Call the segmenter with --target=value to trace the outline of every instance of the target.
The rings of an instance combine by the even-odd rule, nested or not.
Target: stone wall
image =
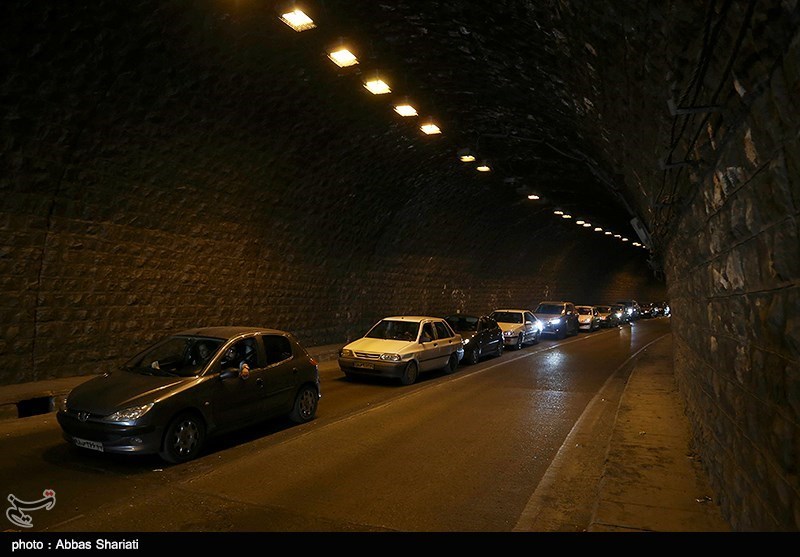
[[[670,278],[670,296],[676,316],[676,371],[695,428],[697,443],[714,474],[720,500],[735,528],[741,530],[797,530],[800,526],[800,341],[800,247],[798,221],[800,210],[800,152],[797,131],[800,121],[796,95],[781,94],[793,83],[796,94],[800,55],[797,36],[781,62],[770,75],[769,91],[754,98],[746,116],[734,129],[728,129],[714,170],[695,185],[700,193],[693,199],[670,245],[667,258]]]
[[[220,324],[260,325],[292,330],[306,346],[346,342],[389,313],[442,314],[457,310],[487,312],[498,306],[532,306],[545,297],[590,303],[634,297],[644,300],[665,298],[665,285],[653,279],[643,251],[589,236],[465,176],[388,119],[375,119],[375,110],[325,71],[264,31],[274,15],[253,5],[226,12],[210,6],[190,8],[188,2],[93,2],[82,4],[11,1],[0,7],[8,75],[1,83],[3,148],[0,158],[0,277],[5,296],[0,306],[0,384],[106,371],[157,338],[183,328]]]

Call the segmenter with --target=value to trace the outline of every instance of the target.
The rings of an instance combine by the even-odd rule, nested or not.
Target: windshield
[[[535,313],[540,314],[553,314],[560,315],[563,310],[563,305],[559,304],[540,304],[535,311]]]
[[[577,307],[576,309],[580,315],[590,315],[592,312],[591,308],[587,307]]]
[[[503,323],[523,323],[523,318],[522,313],[518,312],[510,312],[498,311],[494,312],[490,315],[495,321]]]
[[[364,337],[371,338],[389,340],[396,340],[415,341],[417,338],[420,324],[418,322],[387,320],[382,320],[371,329]]]
[[[159,342],[133,358],[123,368],[136,373],[151,375],[190,377],[197,375],[223,344],[223,339],[215,338],[188,336],[173,336]]]
[[[609,313],[611,312],[611,308],[608,306],[598,306],[597,308],[600,313]]]
[[[477,331],[478,318],[470,316],[450,316],[445,319],[455,331]]]

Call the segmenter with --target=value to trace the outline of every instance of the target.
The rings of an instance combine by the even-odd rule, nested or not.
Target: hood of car
[[[196,378],[154,376],[140,374],[124,371],[118,371],[96,377],[74,388],[68,396],[67,403],[69,410],[89,412],[93,414],[106,415],[130,407],[151,403],[163,398],[176,390],[185,383],[196,380]]]
[[[391,340],[368,338],[364,337],[348,344],[343,348],[355,351],[375,353],[395,353],[402,354],[416,350],[421,346],[416,342],[411,342],[404,340]]]
[[[516,330],[524,328],[524,323],[514,323],[502,322],[498,321],[498,325],[503,331],[512,330]]]

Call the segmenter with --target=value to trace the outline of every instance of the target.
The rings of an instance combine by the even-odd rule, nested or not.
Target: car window
[[[220,365],[221,369],[238,368],[242,363],[246,363],[250,368],[260,367],[260,361],[256,345],[256,341],[254,337],[249,337],[238,341],[226,349],[220,361]]]
[[[292,358],[292,349],[290,341],[285,337],[281,335],[264,335],[262,336],[266,360],[266,365],[270,365]]]
[[[478,319],[471,316],[450,316],[445,319],[451,327],[456,331],[473,331],[477,329],[478,325]]]
[[[535,320],[532,313],[528,312],[525,312],[524,317],[526,322],[534,322]]]
[[[593,313],[591,308],[587,307],[578,307],[577,310],[579,314],[584,315],[589,315]]]
[[[159,342],[133,358],[123,366],[126,370],[149,375],[163,375],[190,376],[197,375],[211,359],[223,343],[223,339],[189,336],[172,336]]]
[[[412,321],[404,321],[384,319],[375,325],[364,337],[387,340],[397,340],[416,341],[420,323]]]
[[[444,322],[438,321],[433,323],[438,337],[438,338],[442,339],[451,338],[453,335]]]
[[[538,314],[559,315],[563,312],[563,304],[540,304],[534,312]]]
[[[431,323],[425,323],[422,328],[422,333],[420,339],[422,342],[424,336],[428,338],[424,341],[430,341],[435,340],[436,337],[434,333],[433,327]]]
[[[497,322],[510,323],[522,323],[522,314],[518,312],[509,312],[502,311],[498,312],[493,312],[490,317],[494,318]]]

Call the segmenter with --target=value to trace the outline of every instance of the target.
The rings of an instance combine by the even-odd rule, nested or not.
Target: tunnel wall
[[[2,5],[4,63],[9,70],[0,90],[4,113],[0,159],[0,277],[5,295],[0,307],[2,384],[108,371],[160,336],[191,327],[210,325],[255,325],[291,330],[306,346],[341,343],[360,335],[379,318],[391,314],[443,314],[457,311],[485,313],[499,306],[531,307],[544,298],[566,298],[578,303],[601,303],[623,299],[659,300],[665,298],[665,284],[654,279],[642,251],[586,235],[463,174],[389,118],[375,117],[380,108],[357,96],[320,61],[306,59],[289,41],[276,39],[273,14],[255,4],[234,9],[183,2],[92,2],[81,5],[11,1]]]
[[[709,2],[693,5],[677,2],[628,4],[618,11],[588,2],[572,4],[553,23],[572,39],[573,68],[598,67],[597,72],[571,78],[577,95],[585,94],[597,109],[587,130],[625,178],[630,198],[655,240],[654,246],[664,266],[671,305],[676,379],[692,424],[694,444],[712,480],[715,496],[733,529],[741,531],[796,531],[800,529],[800,286],[800,248],[798,222],[800,207],[800,59],[799,14],[797,2]]]
[[[667,253],[670,295],[676,315],[676,377],[686,396],[699,447],[714,473],[720,501],[737,530],[800,530],[800,287],[800,246],[798,228],[800,205],[800,114],[798,78],[800,74],[800,43],[796,35],[780,63],[770,71],[767,91],[753,99],[746,115],[719,140],[717,166],[696,184],[699,192],[687,209]]]

